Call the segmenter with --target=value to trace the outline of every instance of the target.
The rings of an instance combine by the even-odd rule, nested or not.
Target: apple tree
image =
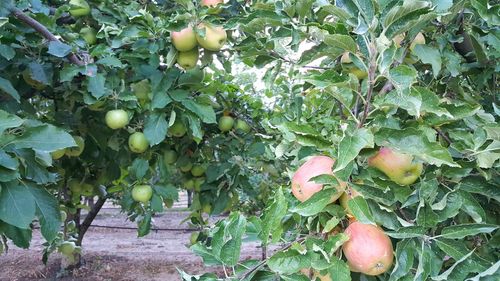
[[[207,237],[190,248],[209,266],[222,266],[224,277],[210,273],[194,276],[181,271],[182,280],[495,280],[499,278],[499,201],[500,117],[497,73],[499,68],[499,5],[490,1],[374,1],[354,0],[320,1],[297,0],[293,1],[256,1],[238,18],[240,37],[233,47],[242,63],[253,68],[262,69],[265,88],[260,93],[274,98],[273,113],[265,122],[277,131],[271,148],[277,160],[290,164],[280,173],[288,173],[289,182],[277,181],[262,213],[251,216],[236,212],[205,231]],[[260,243],[264,251],[261,259],[241,260],[241,244],[250,241]]]

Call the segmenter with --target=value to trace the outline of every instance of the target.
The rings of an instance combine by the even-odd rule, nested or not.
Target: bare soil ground
[[[155,280],[172,281],[181,280],[176,268],[181,269],[191,274],[196,274],[209,271],[220,273],[220,268],[204,268],[200,258],[191,253],[187,246],[191,232],[187,231],[165,231],[151,232],[147,237],[137,238],[137,230],[112,229],[91,227],[85,236],[83,243],[85,264],[70,275],[57,280],[135,280]],[[0,256],[0,281],[33,280],[54,280],[60,270],[61,256],[57,253],[52,254],[46,266],[41,262],[44,241],[40,234],[39,230],[35,230],[30,250],[20,249],[11,244],[8,254]],[[113,208],[107,208],[102,210],[92,225],[98,225],[128,227],[136,227],[136,223],[126,220],[126,215],[121,213],[119,209]],[[174,228],[181,229],[188,228],[187,224],[180,223],[189,213],[182,211],[169,211],[154,218],[156,228]],[[262,251],[254,244],[244,244],[242,251],[242,259],[258,258]]]

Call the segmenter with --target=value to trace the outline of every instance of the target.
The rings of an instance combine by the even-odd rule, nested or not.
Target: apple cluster
[[[378,225],[358,223],[347,203],[355,197],[363,195],[344,182],[337,178],[338,184],[334,187],[337,191],[330,200],[332,204],[339,199],[341,205],[346,212],[349,219],[349,226],[343,231],[350,239],[342,245],[342,249],[351,271],[363,273],[367,275],[378,275],[387,271],[393,263],[393,247],[390,239]],[[392,181],[401,186],[406,186],[414,183],[422,173],[423,167],[422,163],[415,162],[413,156],[399,152],[387,147],[382,147],[376,154],[368,159],[368,165],[382,172]],[[330,175],[336,177],[332,170],[335,163],[334,159],[327,156],[312,156],[294,173],[291,182],[292,193],[299,201],[304,202],[323,189],[323,184],[310,180],[321,175]],[[317,277],[325,281],[332,279],[327,275],[322,275],[318,272],[306,269],[303,273]]]
[[[197,24],[191,24],[179,31],[171,31],[171,41],[175,48],[178,52],[177,57],[177,64],[185,70],[188,70],[194,68],[198,62],[199,56],[198,46],[200,46],[206,50],[216,52],[221,50],[227,39],[227,34],[224,28],[221,26],[214,25],[206,22],[202,22]],[[215,7],[224,1],[221,0],[202,0],[200,4],[203,6],[211,7]]]

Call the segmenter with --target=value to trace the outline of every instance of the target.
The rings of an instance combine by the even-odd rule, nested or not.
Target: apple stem
[[[10,10],[11,14],[18,19],[33,28],[45,38],[50,41],[61,42],[57,37],[48,30],[45,26],[41,24],[37,21],[24,13],[16,7],[11,7]],[[71,62],[77,65],[82,66],[86,64],[78,58],[74,53],[70,53],[66,56]]]

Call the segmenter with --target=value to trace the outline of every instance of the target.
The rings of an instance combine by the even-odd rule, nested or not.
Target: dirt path
[[[165,231],[151,232],[147,237],[137,238],[137,230],[111,229],[92,227],[83,240],[85,265],[70,277],[66,277],[60,280],[154,280],[173,281],[180,280],[176,267],[193,274],[210,271],[218,272],[219,268],[203,268],[201,259],[191,253],[187,246],[191,232],[185,231]],[[33,233],[32,247],[28,250],[24,250],[11,245],[9,254],[0,256],[0,281],[29,280],[52,280],[56,277],[62,257],[58,253],[52,254],[46,267],[41,261],[43,240],[38,230]],[[129,227],[136,227],[135,223],[126,220],[125,214],[121,214],[118,209],[103,209],[96,219],[93,224],[98,225]],[[187,224],[180,223],[187,216],[188,212],[169,211],[154,218],[155,226],[159,228],[174,228],[178,229],[189,228]],[[244,244],[242,259],[258,258],[261,252],[256,244]]]

